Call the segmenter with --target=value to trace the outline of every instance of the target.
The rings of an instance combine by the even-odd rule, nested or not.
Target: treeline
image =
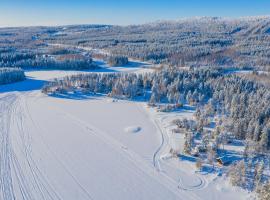
[[[107,61],[110,66],[120,66],[127,65],[129,62],[127,57],[123,56],[119,56],[111,55],[113,56],[109,56],[107,60],[109,61]]]
[[[94,63],[92,59],[89,55],[85,56],[80,54],[72,54],[71,55],[68,50],[64,51],[65,50],[58,51],[53,53],[58,55],[55,55],[47,55],[49,54],[40,55],[38,54],[36,55],[30,52],[28,53],[12,52],[0,54],[0,67],[18,67],[26,69],[27,68],[35,68],[58,69],[76,70],[85,69],[95,69],[99,67]],[[60,54],[59,56],[58,53],[69,53],[69,54]]]
[[[25,75],[23,70],[19,68],[0,68],[0,85],[5,84],[21,81],[23,81],[25,79]]]
[[[167,69],[163,69],[155,73],[135,74],[137,73],[120,73],[98,74],[83,74],[69,77],[47,84],[44,88],[44,92],[48,93],[52,93],[60,91],[67,91],[76,88],[80,88],[87,92],[105,93],[111,96],[128,98],[143,97],[152,104],[163,102],[172,103],[184,103],[187,101],[192,104],[194,104],[206,101],[211,96],[211,88],[207,85],[205,83],[208,79],[215,78],[222,75],[221,70],[200,69],[184,70],[182,71],[172,67]]]
[[[56,69],[74,70],[89,69],[96,69],[99,67],[93,62],[92,58],[71,55],[71,56],[58,57],[44,56],[38,57],[33,60],[25,60],[17,62],[17,66],[24,68],[37,68]]]
[[[86,92],[92,92],[108,94],[113,97],[124,98],[144,98],[151,106],[159,103],[174,104],[184,104],[186,103],[197,106],[200,111],[198,118],[202,118],[202,122],[215,116],[219,116],[222,120],[217,126],[221,131],[232,133],[237,138],[255,142],[257,144],[255,149],[256,153],[268,151],[270,144],[269,140],[270,132],[270,92],[269,88],[261,83],[247,79],[246,77],[235,74],[230,74],[224,75],[223,70],[217,69],[202,69],[180,70],[173,67],[168,67],[154,73],[138,74],[132,73],[128,74],[124,73],[96,74],[86,74],[67,77],[50,83],[43,88],[43,92],[48,93],[59,93],[79,89]],[[250,145],[254,148],[256,145]]]

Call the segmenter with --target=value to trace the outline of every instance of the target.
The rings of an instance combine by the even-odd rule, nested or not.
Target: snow
[[[109,102],[106,97],[94,96],[84,100],[79,100],[68,98],[58,98],[45,96],[37,89],[40,85],[33,86],[38,80],[42,82],[55,77],[61,77],[69,72],[27,71],[28,80],[23,82],[0,87],[1,131],[1,180],[3,184],[0,191],[1,199],[108,199],[182,199],[188,195],[177,190],[170,180],[158,173],[153,164],[153,157],[160,144],[159,136],[155,127],[145,112],[136,104],[126,101]],[[123,130],[131,124],[137,124],[141,129],[140,134],[128,134]],[[20,90],[14,91],[15,86]]]
[[[204,171],[198,171],[195,166],[196,158],[186,155],[181,154],[180,158],[176,157],[169,153],[170,149],[172,148],[178,152],[183,153],[184,133],[172,133],[172,129],[176,127],[172,123],[173,120],[178,119],[192,119],[196,108],[186,105],[180,110],[173,112],[159,112],[154,108],[150,108],[144,105],[144,109],[148,112],[152,119],[160,129],[163,140],[163,144],[158,153],[157,157],[159,170],[171,178],[177,184],[179,189],[182,190],[191,192],[202,199],[218,199],[222,200],[229,199],[254,199],[254,197],[248,192],[238,188],[232,187],[224,176],[219,177],[217,173],[213,173],[208,169]],[[234,151],[238,153],[243,151],[243,147],[239,142],[239,145],[225,145],[225,149]]]
[[[166,187],[153,177],[154,169],[151,169],[151,156],[155,150],[155,138],[152,144],[149,139],[142,148],[138,144],[143,142],[148,136],[147,133],[155,133],[154,127],[147,123],[145,125],[145,130],[149,129],[153,131],[143,133],[137,138],[124,136],[120,127],[124,127],[113,120],[115,116],[108,115],[109,112],[117,116],[121,125],[135,121],[133,117],[128,118],[123,122],[127,115],[122,115],[125,110],[118,115],[116,111],[122,104],[118,105],[106,111],[99,110],[108,102],[104,99],[100,99],[85,101],[75,101],[63,99],[56,99],[49,97],[45,97],[38,95],[21,100],[24,108],[29,108],[24,112],[28,115],[22,121],[16,120],[18,122],[23,123],[25,128],[31,139],[31,146],[32,158],[36,163],[38,160],[37,169],[48,178],[49,187],[44,186],[44,190],[49,190],[49,195],[53,194],[50,188],[56,191],[62,199],[129,199],[130,194],[135,199],[163,199],[165,198],[176,199],[177,196]],[[26,166],[25,173],[26,177],[30,178],[25,182],[34,187],[34,180],[31,180],[31,173],[29,174]],[[124,108],[133,110],[133,106],[123,103]],[[35,199],[41,199],[37,191],[34,195]],[[144,117],[138,112],[133,115],[136,117]],[[105,126],[96,126],[104,122]],[[95,116],[98,110],[101,114]],[[147,191],[158,191],[154,193],[150,193]],[[19,130],[14,133],[18,136]],[[19,158],[25,158],[22,154]]]
[[[124,128],[125,132],[130,133],[136,133],[140,131],[141,131],[141,127],[135,126],[128,126],[130,127],[126,127],[125,130]]]
[[[169,144],[171,148],[172,146],[172,150],[173,149],[177,152],[183,152],[184,142],[184,134],[178,133],[171,133],[171,135],[169,139]]]
[[[0,198],[5,200],[14,199],[63,199],[67,200],[82,199],[108,199],[112,200],[125,199],[143,200],[154,199],[208,199],[249,199],[249,193],[230,186],[225,178],[212,173],[202,174],[195,169],[194,162],[191,157],[184,156],[177,158],[169,154],[172,139],[170,134],[172,127],[171,121],[176,118],[191,118],[195,110],[187,106],[177,112],[167,113],[158,112],[152,108],[148,108],[145,103],[132,101],[116,100],[100,95],[87,95],[83,98],[76,98],[77,93],[56,97],[43,95],[39,90],[45,82],[57,78],[80,73],[93,73],[93,71],[79,71],[41,70],[37,71],[31,70],[26,72],[27,80],[22,82],[0,86],[0,127],[1,131],[0,150],[0,180],[1,184],[0,193]],[[129,67],[117,68],[116,71],[130,71]],[[107,72],[105,67],[100,73]],[[180,137],[178,145],[182,142]]]

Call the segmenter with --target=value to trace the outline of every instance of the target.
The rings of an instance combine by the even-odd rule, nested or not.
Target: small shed
[[[230,165],[228,164],[232,163],[233,160],[231,156],[224,156],[216,158],[216,160],[218,163],[219,164],[225,166]]]

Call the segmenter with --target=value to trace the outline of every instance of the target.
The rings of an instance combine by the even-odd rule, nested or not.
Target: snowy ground
[[[151,117],[151,119],[155,121],[158,128],[159,128],[163,138],[163,144],[158,153],[158,163],[160,171],[167,176],[173,179],[173,180],[180,190],[188,191],[198,196],[202,199],[245,199],[253,199],[253,196],[246,191],[239,188],[233,188],[230,184],[228,180],[224,175],[219,177],[217,173],[212,173],[210,169],[206,169],[200,172],[196,168],[195,163],[196,161],[194,157],[190,156],[183,155],[177,158],[173,157],[169,154],[169,150],[175,143],[183,148],[184,142],[184,134],[172,134],[172,129],[176,127],[171,123],[175,119],[193,119],[193,115],[196,109],[186,105],[181,109],[177,111],[168,113],[166,112],[157,112],[155,108],[150,108],[146,105],[142,105]],[[226,144],[225,149],[239,150],[239,147],[232,146]],[[180,150],[181,152],[184,150]]]
[[[242,191],[234,189],[222,178],[211,174],[205,175],[196,173],[193,164],[184,159],[162,159],[168,148],[169,140],[166,127],[170,118],[170,114],[158,113],[151,109],[146,107],[145,103],[115,100],[102,96],[71,94],[61,97],[50,97],[41,93],[40,89],[45,82],[51,79],[81,72],[54,70],[56,71],[27,71],[27,81],[0,86],[0,151],[0,198],[5,200],[22,199],[28,200],[35,199],[62,199],[66,200],[83,199],[116,199],[146,199],[184,199],[247,199],[249,195]],[[172,115],[179,115],[190,116],[193,112],[187,109]],[[136,70],[132,67],[112,68],[113,71],[125,71]],[[108,69],[104,67],[104,72]],[[82,73],[92,73],[86,71]]]
[[[156,171],[152,163],[154,154],[160,144],[159,136],[155,127],[145,113],[138,107],[130,102],[114,102],[107,98],[98,96],[80,100],[72,98],[59,98],[49,97],[41,94],[39,88],[44,79],[52,77],[46,72],[33,72],[26,73],[33,77],[23,82],[0,87],[1,129],[1,158],[0,162],[1,168],[1,189],[0,193],[1,199],[94,199],[144,199],[176,199],[185,195],[180,192],[167,180]],[[141,128],[140,132],[132,133],[127,133],[124,128],[135,125]],[[56,76],[61,76],[66,73],[52,72]]]

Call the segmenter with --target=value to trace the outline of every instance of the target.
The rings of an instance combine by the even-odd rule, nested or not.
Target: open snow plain
[[[162,118],[146,107],[144,103],[120,100],[115,100],[99,95],[68,94],[64,96],[53,97],[42,94],[40,90],[45,81],[72,74],[89,72],[61,71],[26,71],[27,81],[6,85],[0,87],[0,127],[1,131],[0,140],[0,199],[9,200],[37,200],[61,199],[65,200],[84,199],[114,200],[125,199],[131,200],[168,199],[218,199],[246,199],[248,195],[243,192],[234,190],[223,181],[195,174],[193,168],[189,164],[176,159],[166,160],[161,159],[168,143],[162,123]],[[114,68],[109,71],[134,71],[134,68]]]

